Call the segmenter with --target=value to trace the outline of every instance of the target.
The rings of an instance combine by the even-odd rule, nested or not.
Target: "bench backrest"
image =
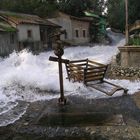
[[[94,61],[88,60],[87,68],[84,69],[84,83],[87,84],[89,82],[94,81],[98,81],[96,80],[102,81],[103,80],[107,69],[107,65],[102,64]]]
[[[84,59],[82,60],[69,61],[68,65],[67,63],[66,66],[67,72],[69,80],[72,79],[74,79],[74,81],[79,81],[79,82],[81,81],[85,83],[83,84],[88,84],[86,83],[97,80],[103,80],[103,78],[104,78],[107,67],[108,66],[97,62],[86,59]]]

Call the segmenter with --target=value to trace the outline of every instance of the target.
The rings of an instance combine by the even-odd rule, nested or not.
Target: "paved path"
[[[104,99],[86,99],[79,97],[75,96],[71,96],[67,97],[68,103],[66,106],[62,106],[58,105],[56,99],[49,101],[34,102],[28,107],[27,111],[24,116],[13,124],[6,127],[0,127],[0,140],[46,140],[44,139],[51,140],[77,140],[75,139],[82,140],[94,140],[92,139],[101,140],[111,140],[109,139],[116,140],[140,140],[140,129],[139,125],[140,119],[140,92],[135,95],[131,96],[123,96],[114,98]]]

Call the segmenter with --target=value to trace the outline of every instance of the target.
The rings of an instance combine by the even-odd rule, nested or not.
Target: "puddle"
[[[112,126],[117,125],[125,125],[124,121],[123,120],[123,116],[120,114],[115,115],[107,112],[91,112],[93,111],[88,112],[84,111],[82,112],[78,110],[75,113],[74,109],[72,113],[70,108],[70,111],[66,110],[62,112],[61,111],[59,112],[56,111],[52,112],[47,112],[47,113],[42,115],[39,120],[38,123],[39,125],[48,126],[56,126],[69,127],[73,127],[77,126],[81,127],[88,126],[103,126],[108,125]]]

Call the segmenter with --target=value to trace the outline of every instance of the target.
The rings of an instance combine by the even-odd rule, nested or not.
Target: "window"
[[[65,39],[67,39],[67,32],[65,32],[64,37],[65,35]]]
[[[15,43],[15,37],[13,33],[10,33],[10,43],[13,44]]]
[[[28,38],[32,38],[32,30],[27,30],[27,36]]]
[[[79,30],[75,30],[75,35],[78,39],[79,35]]]
[[[83,36],[85,39],[86,35],[86,30],[83,30]]]

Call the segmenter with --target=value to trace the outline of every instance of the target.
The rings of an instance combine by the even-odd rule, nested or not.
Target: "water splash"
[[[53,51],[42,53],[39,55],[34,55],[26,50],[19,53],[13,52],[9,57],[4,59],[0,58],[0,71],[1,75],[0,88],[0,126],[7,125],[10,123],[12,123],[24,114],[26,110],[27,106],[26,102],[32,102],[40,100],[49,100],[53,98],[59,98],[59,88],[58,69],[58,65],[55,63],[49,61],[48,59],[50,55],[54,55]],[[117,45],[107,46],[101,45],[103,46],[92,46],[94,47],[83,46],[67,48],[65,50],[65,54],[62,58],[73,59],[79,59],[88,58],[105,64],[109,63],[114,55],[118,53],[117,46],[123,44],[124,42],[122,35],[118,34],[113,34],[110,30],[110,36],[119,44]],[[84,96],[88,98],[97,98],[106,97],[105,95],[99,92],[88,89],[81,83],[77,83],[73,84],[73,83],[64,78],[65,96],[70,95],[75,95]],[[16,117],[13,113],[12,115],[12,110],[18,112]],[[64,77],[66,77],[66,72],[64,67]],[[18,106],[22,103],[22,107]],[[6,118],[3,116],[7,116]]]

